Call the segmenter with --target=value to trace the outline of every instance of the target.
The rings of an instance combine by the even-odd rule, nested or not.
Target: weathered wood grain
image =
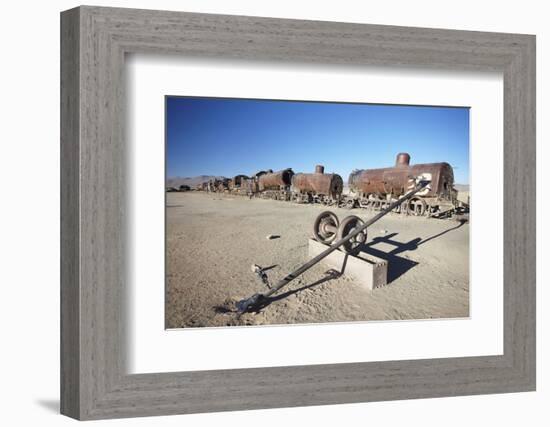
[[[79,214],[79,169],[80,165],[79,152],[79,105],[80,89],[78,76],[80,67],[79,58],[80,53],[79,44],[79,12],[77,9],[66,12],[61,22],[61,78],[62,98],[60,115],[61,119],[61,139],[60,162],[62,166],[61,179],[61,245],[61,296],[60,300],[61,316],[61,368],[60,372],[61,398],[61,413],[77,418],[80,414],[80,347],[79,343],[80,337],[80,293],[79,268],[80,264],[79,247],[80,243],[79,226],[80,221]]]
[[[61,240],[62,254],[61,277],[61,398],[63,414],[80,419],[92,419],[250,409],[535,390],[535,37],[523,35],[232,16],[92,7],[82,7],[62,13],[61,176]],[[496,356],[212,371],[127,375],[125,367],[125,288],[128,275],[126,260],[127,229],[125,219],[126,148],[124,136],[124,54],[150,52],[202,57],[254,59],[341,65],[352,67],[371,64],[428,68],[502,71],[504,76],[504,266],[504,355]]]

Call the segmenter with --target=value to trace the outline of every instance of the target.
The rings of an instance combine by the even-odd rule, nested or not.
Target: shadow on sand
[[[398,255],[407,252],[415,251],[421,245],[440,237],[445,234],[455,230],[463,226],[468,221],[461,218],[456,226],[447,229],[437,234],[424,239],[418,237],[406,242],[400,242],[393,239],[399,233],[392,233],[382,237],[376,237],[362,247],[360,251],[388,261],[388,284],[394,281],[402,275],[418,264],[418,263],[407,258]],[[385,252],[373,247],[380,243],[385,243],[393,246],[396,248],[388,252]]]
[[[387,283],[389,284],[417,265],[418,263],[400,255],[407,252],[415,251],[419,246],[457,229],[469,221],[460,218],[457,225],[447,229],[439,233],[424,239],[418,237],[406,242],[401,242],[394,239],[399,233],[392,233],[382,237],[376,237],[361,247],[360,251],[367,254],[386,260],[388,263],[388,272]],[[347,262],[348,255],[346,255],[341,270],[339,271],[332,269],[326,271],[324,277],[314,282],[295,289],[289,290],[278,295],[265,298],[255,307],[254,312],[258,312],[274,302],[284,299],[299,292],[315,287],[332,280],[336,279],[344,274]],[[381,243],[388,244],[396,247],[388,252],[383,251],[373,247]],[[271,266],[263,270],[266,271],[276,266]],[[220,310],[219,306],[215,309]]]

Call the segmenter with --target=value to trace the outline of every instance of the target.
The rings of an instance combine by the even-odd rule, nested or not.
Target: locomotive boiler
[[[294,173],[291,168],[289,168],[276,172],[270,172],[263,174],[258,178],[259,186],[259,191],[272,190],[276,190],[287,189],[291,184],[292,177]]]
[[[262,198],[269,198],[277,200],[290,200],[290,187],[294,173],[291,168],[288,168],[277,172],[274,172],[270,170],[266,173],[261,175],[257,178],[258,186],[258,190]]]
[[[328,174],[324,174],[324,165],[316,165],[314,173],[300,173],[293,175],[291,189],[293,200],[302,203],[318,203],[329,204],[338,203],[341,197],[343,189],[343,181],[340,175],[332,173]]]
[[[398,208],[399,212],[414,215],[439,215],[454,210],[457,206],[457,192],[454,188],[454,177],[452,167],[446,162],[411,165],[409,153],[398,153],[394,167],[376,169],[356,170],[350,174],[348,182],[350,192],[348,200],[348,207],[360,206],[381,209],[407,192],[414,186],[413,177],[422,176],[431,181],[429,185],[406,203]]]

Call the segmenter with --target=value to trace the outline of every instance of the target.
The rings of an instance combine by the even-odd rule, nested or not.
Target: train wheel
[[[364,199],[366,207],[370,207],[369,208],[373,206],[374,195],[367,193],[368,194],[364,194],[363,201]]]
[[[333,212],[329,211],[325,211],[318,215],[318,216],[314,222],[313,229],[313,234],[316,240],[322,243],[331,244],[337,236],[337,232],[339,228],[339,221],[337,216]]]
[[[358,217],[353,215],[347,217],[343,219],[338,228],[337,237],[337,241],[347,236],[353,232],[356,228],[360,227],[365,223]],[[349,253],[353,253],[360,249],[361,246],[366,242],[367,238],[367,231],[365,230],[352,239],[351,239],[342,245],[343,251]]]
[[[426,216],[429,218],[433,217],[431,216],[433,215],[437,215],[437,209],[430,205],[427,205],[426,210]]]
[[[347,209],[353,209],[355,206],[355,201],[354,199],[350,199],[346,201],[344,207]]]
[[[360,199],[358,203],[359,203],[359,207],[366,209],[369,208],[369,202],[364,199]]]
[[[426,206],[426,202],[422,199],[418,197],[413,197],[407,204],[407,211],[409,215],[419,216],[423,216],[425,214],[427,205]]]

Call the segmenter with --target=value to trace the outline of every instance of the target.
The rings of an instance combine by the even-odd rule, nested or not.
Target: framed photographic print
[[[61,137],[62,174],[61,393],[62,413],[81,420],[535,390],[535,36],[94,7],[84,6],[61,13],[62,66]]]

